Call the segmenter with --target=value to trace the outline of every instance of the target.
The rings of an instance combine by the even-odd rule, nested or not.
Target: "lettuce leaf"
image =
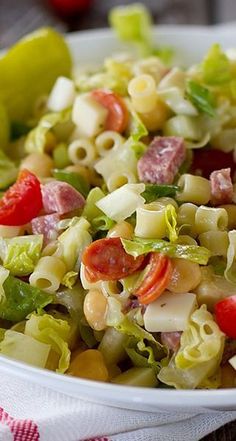
[[[58,169],[62,169],[70,165],[71,163],[68,154],[68,148],[66,144],[64,143],[60,143],[55,147],[57,148],[54,148],[52,153],[55,166]]]
[[[157,200],[158,198],[163,197],[174,197],[179,189],[180,188],[176,185],[158,184],[145,184],[145,190],[142,194],[147,204]]]
[[[102,215],[94,218],[91,223],[93,231],[95,232],[102,231],[107,231],[111,229],[115,224],[115,222],[107,216],[106,215]]]
[[[152,22],[151,17],[148,11],[145,6],[140,3],[135,4],[127,6],[119,6],[112,9],[109,15],[109,22],[111,26],[115,31],[119,39],[126,42],[136,43],[140,43],[148,48],[151,47],[151,26]]]
[[[25,151],[28,153],[38,152],[43,153],[45,149],[47,141],[47,136],[49,132],[59,124],[65,123],[69,121],[71,114],[71,110],[67,109],[57,113],[49,113],[43,116],[40,120],[38,124],[34,129],[30,131],[26,139],[25,144]]]
[[[124,248],[127,253],[137,258],[139,255],[146,254],[150,252],[160,252],[165,254],[173,258],[177,258],[175,257],[186,259],[198,263],[202,265],[206,265],[211,255],[210,251],[203,247],[192,245],[183,245],[172,243],[162,240],[156,240],[144,239],[135,237],[132,241],[124,239],[121,240]]]
[[[201,68],[202,68],[203,80],[206,84],[213,85],[220,85],[229,82],[231,79],[231,72],[230,61],[221,49],[220,44],[214,44],[210,49],[203,61]]]
[[[62,281],[62,285],[66,286],[67,288],[72,289],[72,288],[75,284],[77,280],[78,276],[78,272],[72,271],[68,271],[64,276]]]
[[[70,326],[66,320],[57,319],[48,314],[41,315],[37,315],[33,313],[27,321],[25,327],[25,335],[32,337],[42,343],[50,345],[52,350],[59,355],[59,360],[58,365],[55,370],[57,372],[64,373],[68,369],[70,361],[70,351],[68,345],[70,334]]]
[[[68,170],[62,170],[54,169],[52,174],[57,180],[61,181],[66,182],[76,189],[78,191],[86,198],[89,192],[89,185],[88,183],[83,176],[78,173],[72,172],[66,171]]]
[[[4,239],[0,238],[0,255],[3,261],[3,266],[10,271],[12,275],[21,276],[30,275],[28,274],[32,273],[39,259],[43,244],[43,235],[31,235],[27,236],[21,236],[13,238],[8,239]]]
[[[224,275],[227,281],[235,284],[236,282],[236,230],[233,230],[228,233],[229,241],[229,246],[227,252],[227,263],[226,268],[224,272]]]
[[[71,289],[65,289],[56,293],[55,303],[63,305],[68,311],[70,316],[70,346],[73,346],[73,342],[76,342],[78,339],[78,335],[82,339],[89,348],[95,347],[96,341],[93,331],[86,321],[83,310],[83,305],[86,292],[82,287],[80,283],[76,283]]]
[[[177,214],[174,206],[170,204],[168,204],[165,209],[165,218],[167,233],[170,242],[174,242],[178,239],[177,226]]]
[[[4,152],[0,150],[0,190],[5,189],[11,185],[16,180],[18,172],[18,170],[14,163],[6,156]],[[1,123],[1,119],[0,120],[0,125]],[[0,147],[1,149],[1,144]],[[1,114],[0,117],[1,118]]]
[[[0,354],[5,355],[14,359],[37,367],[44,368],[46,364],[50,350],[50,345],[42,342],[38,341],[32,337],[16,331],[11,330],[7,330],[2,341],[0,343]]]
[[[214,117],[216,113],[214,108],[215,106],[214,97],[210,90],[196,82],[190,79],[187,83],[186,91],[188,97],[195,106],[199,111],[207,114],[212,117]]]
[[[132,145],[132,143],[137,143],[142,138],[148,135],[148,131],[135,110],[134,109],[130,101],[127,100],[128,108],[131,116],[129,129],[130,137],[127,142]]]
[[[62,259],[66,266],[68,271],[78,271],[80,266],[80,261],[82,253],[85,247],[91,243],[92,238],[88,231],[90,225],[88,221],[83,217],[78,218],[77,222],[68,228],[58,237],[58,241],[62,247]]]
[[[127,354],[133,363],[137,367],[152,367],[155,371],[155,372],[159,371],[161,366],[158,360],[160,360],[168,354],[165,349],[154,337],[154,336],[145,330],[132,320],[126,315],[121,323],[115,326],[115,329],[120,332],[125,334],[130,337],[124,342],[124,348]]]
[[[96,206],[96,202],[97,202],[105,196],[104,192],[98,187],[95,187],[90,191],[86,200],[86,203],[82,214],[90,223],[95,218],[101,216],[103,216],[104,213]]]
[[[52,302],[53,299],[51,295],[20,280],[10,275],[3,283],[4,295],[0,304],[0,318],[8,320],[14,322],[18,322],[24,319],[27,315],[36,310],[43,308],[47,305]]]
[[[172,358],[168,366],[162,368],[158,376],[159,380],[166,384],[180,388],[194,388],[203,386],[204,382],[207,386],[207,380],[217,372],[221,361],[224,347],[224,335],[220,330],[211,313],[207,311],[206,305],[202,305],[199,309],[193,312],[187,329],[182,334],[180,344],[180,348],[175,357]]]

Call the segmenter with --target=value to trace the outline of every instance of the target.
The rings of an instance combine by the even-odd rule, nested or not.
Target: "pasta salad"
[[[64,38],[51,29],[42,29],[20,41],[0,59],[0,284],[0,354],[32,365],[79,378],[144,387],[169,387],[182,389],[233,387],[236,383],[236,50],[223,51],[219,44],[213,44],[199,64],[184,68],[175,63],[172,49],[155,47],[152,39],[151,19],[146,9],[139,4],[112,9],[109,21],[120,39],[127,43],[128,53],[112,54],[101,66],[72,70],[71,56]]]

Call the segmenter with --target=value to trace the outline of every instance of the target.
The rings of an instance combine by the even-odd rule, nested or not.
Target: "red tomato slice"
[[[141,284],[136,291],[135,294],[138,298],[141,304],[147,304],[157,299],[163,292],[167,287],[171,277],[172,273],[172,269],[171,260],[166,256],[162,254],[158,253],[151,253],[150,264],[150,268],[147,274]]]
[[[216,321],[220,328],[227,336],[231,338],[236,339],[236,295],[233,296],[229,297],[228,297],[222,300],[215,305],[215,309]]]
[[[107,119],[105,125],[105,129],[115,131],[121,133],[126,129],[128,122],[129,117],[127,108],[122,98],[113,92],[105,90],[98,89],[91,92],[91,94],[94,99],[108,110],[108,114]]]
[[[18,226],[26,224],[38,215],[43,206],[40,185],[40,183],[36,176],[27,170],[22,170],[19,174],[18,178],[15,184],[8,189],[3,197],[0,201],[0,225]]]
[[[230,167],[232,176],[236,170],[236,164],[233,159],[233,155],[232,152],[226,153],[220,150],[214,149],[197,149],[193,150],[193,154],[194,152],[193,160],[191,168],[191,172],[195,173],[196,171],[200,170],[203,177],[208,178],[213,171],[221,169]]]
[[[145,256],[140,256],[135,259],[134,257],[126,253],[122,245],[120,238],[116,237],[117,238],[106,238],[95,241],[85,249],[82,257],[82,261],[85,266],[85,275],[88,281],[93,282],[101,280],[118,280],[131,274],[137,270],[141,266]]]

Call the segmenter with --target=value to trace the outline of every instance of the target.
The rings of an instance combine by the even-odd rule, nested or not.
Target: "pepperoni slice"
[[[118,280],[127,276],[133,273],[140,268],[145,257],[144,256],[140,256],[135,259],[134,257],[126,253],[122,245],[120,238],[116,237],[117,238],[106,238],[95,241],[85,249],[82,257],[82,261],[85,266],[85,276],[89,282],[95,282],[101,280]]]
[[[91,94],[94,99],[108,110],[108,114],[107,119],[105,125],[105,129],[115,131],[121,133],[126,129],[128,122],[129,117],[127,108],[122,98],[113,92],[107,90],[103,90],[100,89],[92,91]]]

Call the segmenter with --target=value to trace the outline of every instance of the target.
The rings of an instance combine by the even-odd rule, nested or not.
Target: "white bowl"
[[[40,369],[0,356],[0,371],[17,376],[21,378],[55,390],[70,396],[89,400],[123,408],[136,409],[149,411],[178,410],[203,412],[212,409],[224,410],[229,409],[236,409],[236,389],[208,390],[193,390],[153,389],[122,386],[85,380],[58,374],[46,370]],[[211,44],[218,42],[225,48],[236,47],[236,30],[234,24],[225,26],[206,27],[174,26],[160,26],[155,31],[156,42],[160,45],[170,45],[176,50],[177,59],[185,66],[200,61],[202,57]],[[80,64],[98,62],[115,51],[119,51],[122,47],[109,30],[101,30],[76,33],[67,36],[75,61]]]

